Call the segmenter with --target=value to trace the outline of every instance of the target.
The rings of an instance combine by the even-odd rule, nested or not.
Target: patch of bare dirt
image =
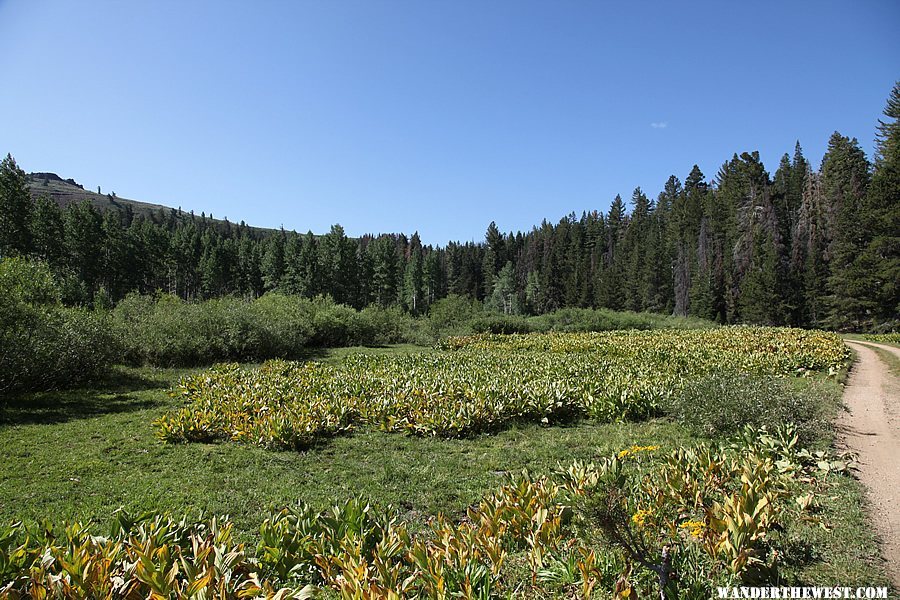
[[[859,479],[865,485],[870,504],[871,518],[878,532],[889,574],[895,586],[900,587],[900,424],[897,419],[900,412],[900,383],[871,347],[875,346],[900,357],[900,350],[890,346],[865,342],[846,342],[858,353],[858,362],[852,367],[844,393],[844,401],[849,412],[842,414],[839,421],[843,444],[859,455]]]

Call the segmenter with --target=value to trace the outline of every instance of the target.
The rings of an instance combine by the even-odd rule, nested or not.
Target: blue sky
[[[799,138],[807,156],[817,165],[833,130],[857,138],[870,155],[876,123],[893,82],[900,77],[900,2],[700,2],[477,1],[115,2],[0,1],[0,152],[11,152],[26,171],[52,171],[103,191],[265,226],[320,232],[339,221],[350,235],[418,230],[426,243],[479,239],[492,219],[504,230],[529,229],[545,218],[554,221],[572,211],[606,209],[617,192],[628,198],[636,185],[655,196],[671,173],[684,178],[696,162],[710,179],[734,152],[759,149],[770,173]]]

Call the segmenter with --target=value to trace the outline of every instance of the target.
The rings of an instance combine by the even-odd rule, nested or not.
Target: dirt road
[[[880,344],[847,341],[849,345],[857,352],[859,359],[851,371],[844,393],[844,400],[849,412],[842,415],[839,424],[844,444],[859,455],[859,478],[868,490],[872,520],[878,531],[890,576],[895,586],[900,587],[900,382],[872,348],[877,347],[893,354],[900,359],[900,349]]]

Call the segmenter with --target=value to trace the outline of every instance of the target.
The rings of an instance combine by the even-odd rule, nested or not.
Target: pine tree
[[[767,315],[766,321],[781,322],[784,307],[780,305],[765,307],[758,304],[763,301],[763,295],[755,292],[760,280],[775,286],[778,279],[777,270],[780,240],[775,206],[772,200],[769,176],[760,160],[759,152],[737,154],[720,171],[718,178],[718,188],[715,195],[716,205],[722,208],[728,216],[724,217],[726,230],[731,228],[729,223],[734,220],[740,233],[734,240],[734,262],[731,268],[733,275],[729,297],[726,298],[728,321],[744,321],[749,313],[756,319],[762,314]],[[742,298],[746,282],[752,288],[748,298]],[[768,245],[774,254],[774,260],[770,260],[769,252]],[[727,230],[725,236],[726,243],[730,242]],[[748,274],[752,277],[748,282],[744,281]]]
[[[871,274],[871,261],[860,260],[862,252],[872,240],[872,233],[864,206],[869,180],[869,164],[856,139],[850,139],[835,132],[829,141],[829,146],[821,167],[823,192],[828,211],[827,215],[832,235],[828,251],[830,259],[830,274],[827,281],[828,297],[828,320],[832,327],[840,329],[849,327],[858,328],[871,323],[876,302],[874,296],[876,292]]]
[[[386,307],[397,302],[399,296],[398,287],[400,262],[395,241],[392,237],[384,235],[377,238],[368,245],[367,251],[371,257],[372,271],[372,290],[375,302],[382,307]]]
[[[54,272],[59,273],[64,265],[65,250],[64,245],[64,229],[62,212],[57,203],[47,196],[40,196],[35,204],[31,228],[33,236],[33,249],[36,256],[47,262]]]
[[[635,188],[632,197],[632,213],[623,237],[622,260],[625,269],[624,286],[624,307],[635,312],[643,310],[647,305],[649,264],[647,258],[647,247],[650,241],[651,231],[651,204],[640,188]]]
[[[888,98],[886,106],[883,113],[889,120],[885,121],[878,119],[876,141],[876,154],[875,159],[876,167],[881,167],[882,161],[886,159],[888,154],[895,150],[900,128],[900,81],[896,81]]]
[[[487,228],[485,236],[485,246],[481,270],[482,274],[484,297],[490,297],[495,277],[501,267],[505,261],[505,241],[495,222],[492,221]]]
[[[485,236],[486,247],[490,250],[495,260],[491,267],[494,273],[498,272],[507,261],[506,250],[506,243],[495,222],[492,221],[488,227]]]
[[[741,283],[741,293],[738,299],[738,310],[744,322],[763,325],[778,325],[782,319],[779,311],[780,301],[777,291],[777,267],[778,257],[773,233],[759,226],[754,232],[749,263]]]
[[[66,300],[71,303],[86,305],[92,302],[100,280],[102,265],[102,217],[87,200],[67,207],[64,217],[65,244],[68,267],[77,279],[77,286],[69,286]]]
[[[878,128],[879,136],[877,142],[878,158],[864,207],[871,236],[859,259],[862,264],[856,266],[865,269],[870,280],[865,284],[872,295],[872,324],[897,328],[900,320],[900,81],[897,81],[891,91],[884,113],[888,120],[879,122]]]
[[[445,286],[444,271],[441,258],[441,252],[429,246],[427,254],[425,256],[425,283],[426,301],[428,305],[432,304],[438,299],[446,295]]]
[[[284,247],[284,273],[281,287],[283,292],[287,294],[298,295],[302,295],[302,282],[303,266],[301,262],[302,242],[302,238],[295,233],[297,232],[291,232],[287,237]]]
[[[606,250],[596,286],[598,293],[598,302],[600,306],[617,310],[621,309],[624,302],[622,286],[623,278],[623,260],[621,242],[627,223],[624,203],[618,194],[611,205],[606,218]]]
[[[213,298],[224,294],[227,289],[228,275],[225,252],[222,239],[218,235],[207,234],[202,256],[200,261],[201,287],[205,298]]]
[[[28,255],[32,250],[31,233],[33,202],[27,187],[27,180],[24,172],[9,153],[0,163],[0,257],[14,255]]]
[[[272,235],[267,239],[261,265],[261,269],[264,286],[267,291],[278,290],[283,282],[282,282],[285,272],[285,256],[286,234],[282,228],[280,231]]]
[[[263,294],[265,289],[261,267],[262,258],[259,244],[247,234],[242,234],[239,241],[238,251],[237,266],[239,277],[238,291],[247,298],[254,299]],[[295,273],[294,285],[302,286],[302,281],[298,281],[299,277]]]
[[[418,314],[423,309],[422,300],[424,293],[424,262],[421,243],[418,233],[416,231],[410,239],[409,250],[409,255],[404,273],[403,290],[403,296],[404,304],[409,312],[413,314]]]
[[[120,300],[136,283],[129,268],[134,262],[134,254],[130,239],[120,220],[120,214],[118,210],[109,210],[103,215],[102,224],[102,253],[101,280],[103,289],[108,301],[114,302]],[[174,293],[175,289],[171,289],[167,291]],[[174,288],[174,278],[171,285]]]
[[[671,247],[668,236],[671,202],[670,196],[665,189],[658,196],[651,215],[646,246],[646,263],[644,287],[646,291],[645,310],[661,313],[671,312],[673,305],[673,279]],[[675,182],[679,181],[674,177]]]
[[[355,269],[355,288],[353,292],[355,300],[355,306],[360,307],[371,305],[374,301],[373,278],[374,267],[372,263],[371,258],[367,251],[367,247],[371,240],[371,236],[364,236],[356,240]]]
[[[356,285],[356,245],[352,240],[348,239],[342,226],[335,224],[323,238],[319,255],[321,272],[325,290],[336,302],[353,306],[357,304],[355,295]]]
[[[787,325],[800,326],[806,322],[804,284],[802,272],[797,270],[795,255],[805,253],[805,248],[795,248],[796,233],[800,220],[807,177],[810,170],[809,162],[803,157],[801,145],[797,141],[792,161],[784,156],[773,181],[773,191],[779,234],[781,240],[778,270],[778,290],[784,310],[784,315]]]
[[[692,282],[692,269],[696,263],[695,250],[703,208],[703,200],[706,189],[703,175],[698,166],[694,165],[683,187],[674,175],[669,178],[664,193],[671,202],[672,208],[672,216],[669,227],[669,237],[673,262],[673,313],[682,317],[689,313]]]
[[[792,296],[794,307],[794,323],[801,326],[818,326],[824,317],[823,299],[826,293],[826,284],[828,273],[828,265],[825,259],[826,252],[824,200],[821,190],[819,174],[811,171],[807,164],[807,173],[799,211],[792,234],[790,272],[797,289]]]
[[[298,261],[298,271],[295,275],[295,283],[300,294],[306,297],[311,298],[321,293],[323,289],[319,269],[320,260],[318,254],[318,250],[319,244],[317,239],[311,231],[308,231],[303,238],[303,241]]]
[[[714,319],[718,316],[715,305],[716,292],[715,277],[713,266],[713,242],[711,238],[709,219],[704,217],[701,222],[696,245],[696,257],[692,271],[691,284],[689,292],[689,298],[690,314],[709,319]]]

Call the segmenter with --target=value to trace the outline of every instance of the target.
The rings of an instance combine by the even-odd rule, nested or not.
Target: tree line
[[[814,169],[797,144],[792,155],[785,154],[771,176],[755,151],[732,156],[711,180],[695,165],[683,182],[673,175],[655,200],[635,188],[628,205],[617,195],[608,210],[571,214],[554,223],[545,221],[528,232],[502,233],[492,221],[482,243],[450,243],[443,247],[424,245],[417,233],[348,237],[339,224],[323,235],[280,230],[269,232],[172,209],[136,217],[128,208],[98,212],[88,201],[62,208],[49,197],[31,198],[26,175],[9,154],[0,164],[0,256],[23,255],[41,259],[51,268],[68,305],[114,305],[130,292],[153,293],[164,291],[190,301],[232,295],[254,298],[273,291],[312,298],[323,295],[350,306],[400,306],[414,314],[424,313],[435,300],[454,294],[482,301],[490,309],[507,314],[540,314],[567,307],[623,309],[695,316],[722,322],[860,329],[897,327],[900,301],[900,81],[893,88],[878,127],[875,158],[870,162],[856,140],[834,132],[819,168]]]

